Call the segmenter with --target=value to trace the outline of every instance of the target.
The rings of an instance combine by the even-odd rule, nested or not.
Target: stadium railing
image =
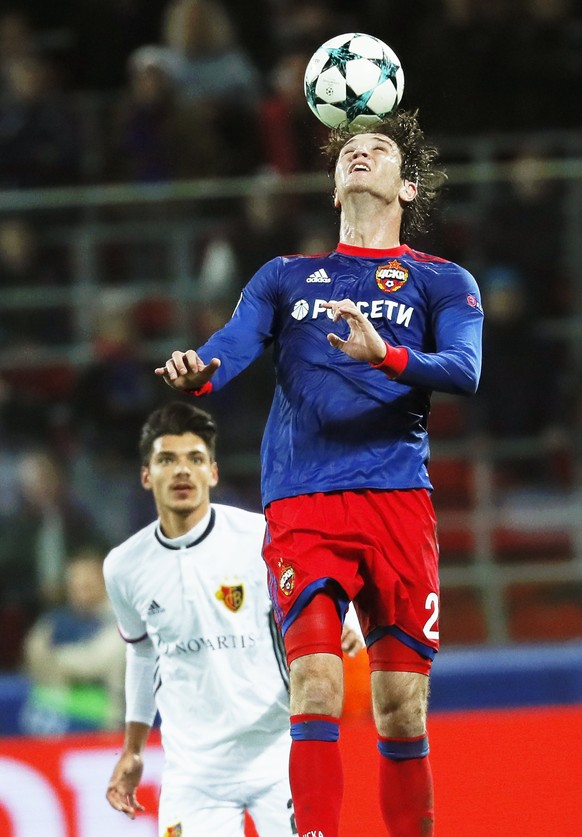
[[[434,400],[432,457],[442,554],[443,636],[450,644],[485,643],[495,645],[518,641],[579,639],[582,635],[582,517],[579,511],[582,464],[578,415],[569,416],[559,450],[549,454],[538,435],[500,439],[474,429],[469,406],[437,395]],[[300,202],[307,226],[318,221],[329,201],[329,178],[311,174],[281,177],[265,174],[235,179],[206,179],[155,184],[115,184],[19,191],[0,191],[0,220],[17,217],[31,222],[43,250],[61,253],[69,274],[59,284],[0,289],[0,308],[6,312],[69,309],[73,328],[68,342],[52,342],[17,354],[18,369],[84,368],[96,359],[95,316],[97,303],[108,295],[126,305],[169,306],[164,322],[139,339],[140,358],[157,362],[176,346],[195,343],[197,335],[187,308],[205,299],[199,280],[200,253],[212,236],[220,236],[237,223],[248,199],[258,194]],[[529,143],[545,156],[537,178],[561,185],[563,272],[573,281],[569,313],[560,319],[541,319],[543,329],[568,341],[568,374],[576,387],[582,379],[582,159],[579,136],[546,133],[537,137],[508,136],[457,140],[449,138],[440,142],[448,174],[447,222],[462,227],[461,262],[478,276],[487,259],[478,232],[492,201],[512,178],[511,153]],[[498,463],[525,462],[553,456],[568,462],[567,477],[541,487],[525,479],[511,496],[498,485]],[[259,477],[255,443],[222,461],[223,474],[251,481]],[[11,346],[0,349],[0,376],[13,374],[16,360]]]

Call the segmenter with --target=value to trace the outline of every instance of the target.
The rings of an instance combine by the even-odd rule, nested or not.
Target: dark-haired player
[[[135,794],[143,771],[143,752],[157,708],[160,712],[165,759],[158,819],[160,837],[172,834],[243,837],[245,810],[250,812],[261,837],[290,837],[295,831],[287,771],[289,745],[287,672],[275,626],[260,554],[264,531],[263,515],[210,502],[210,492],[219,479],[215,456],[216,426],[210,414],[186,402],[173,402],[152,413],[143,427],[140,445],[143,487],[152,492],[159,518],[110,552],[104,566],[107,589],[127,646],[125,746],[110,781],[106,796],[112,806],[132,817],[141,809]],[[345,631],[344,649],[358,650],[359,639],[354,632]]]
[[[316,256],[277,257],[263,266],[246,286],[231,321],[198,350],[178,351],[157,372],[171,387],[201,395],[223,386],[273,342],[277,384],[262,446],[262,487],[268,528],[264,556],[269,569],[271,596],[284,637],[291,678],[291,783],[299,834],[337,837],[342,791],[342,769],[338,746],[343,680],[340,641],[341,622],[349,600],[355,603],[368,648],[380,767],[380,800],[385,823],[392,837],[434,834],[433,798],[426,723],[429,672],[439,641],[439,592],[436,526],[430,495],[427,428],[431,391],[474,394],[480,374],[482,318],[479,290],[473,277],[458,265],[411,249],[406,242],[423,227],[445,177],[436,167],[437,151],[426,141],[415,114],[401,110],[366,133],[334,133],[326,150],[335,184],[334,203],[340,214],[340,242],[333,252]]]

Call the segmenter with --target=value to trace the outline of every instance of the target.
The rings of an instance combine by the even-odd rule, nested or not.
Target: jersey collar
[[[352,256],[368,258],[384,258],[401,256],[411,251],[407,244],[402,244],[394,248],[381,249],[358,247],[340,242],[337,246],[336,251],[342,254]]]
[[[155,536],[159,543],[166,548],[173,550],[178,550],[195,546],[201,542],[210,534],[214,527],[216,518],[215,508],[211,508],[208,514],[186,534],[173,539],[167,538],[162,532],[158,521],[155,531]]]

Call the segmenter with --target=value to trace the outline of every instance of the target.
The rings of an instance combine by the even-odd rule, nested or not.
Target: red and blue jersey
[[[371,250],[340,244],[335,251],[323,255],[278,257],[263,265],[246,286],[231,320],[197,350],[204,363],[217,356],[223,363],[212,379],[212,389],[220,388],[249,365],[268,346],[273,343],[276,372],[276,388],[262,443],[262,503],[301,494],[342,490],[431,488],[427,467],[429,456],[427,425],[432,391],[462,394],[475,393],[480,375],[483,314],[478,286],[470,273],[456,264],[415,251],[404,245],[388,250]],[[389,344],[408,348],[408,362],[396,381],[366,363],[352,359],[329,344],[327,334],[332,331],[346,337],[349,330],[345,321],[334,324],[323,302],[351,298]]]

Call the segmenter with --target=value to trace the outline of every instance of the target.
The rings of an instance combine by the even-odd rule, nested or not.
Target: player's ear
[[[216,461],[211,462],[211,478],[209,482],[210,487],[215,487],[218,483],[219,479],[218,466]]]
[[[418,189],[416,181],[404,180],[400,189],[399,195],[401,200],[407,203],[412,202],[416,197]]]
[[[337,211],[341,209],[341,203],[339,199],[337,189],[334,189],[333,196],[333,201],[334,207]]]
[[[149,468],[146,466],[142,466],[141,471],[141,486],[147,490],[151,490],[151,485]]]

